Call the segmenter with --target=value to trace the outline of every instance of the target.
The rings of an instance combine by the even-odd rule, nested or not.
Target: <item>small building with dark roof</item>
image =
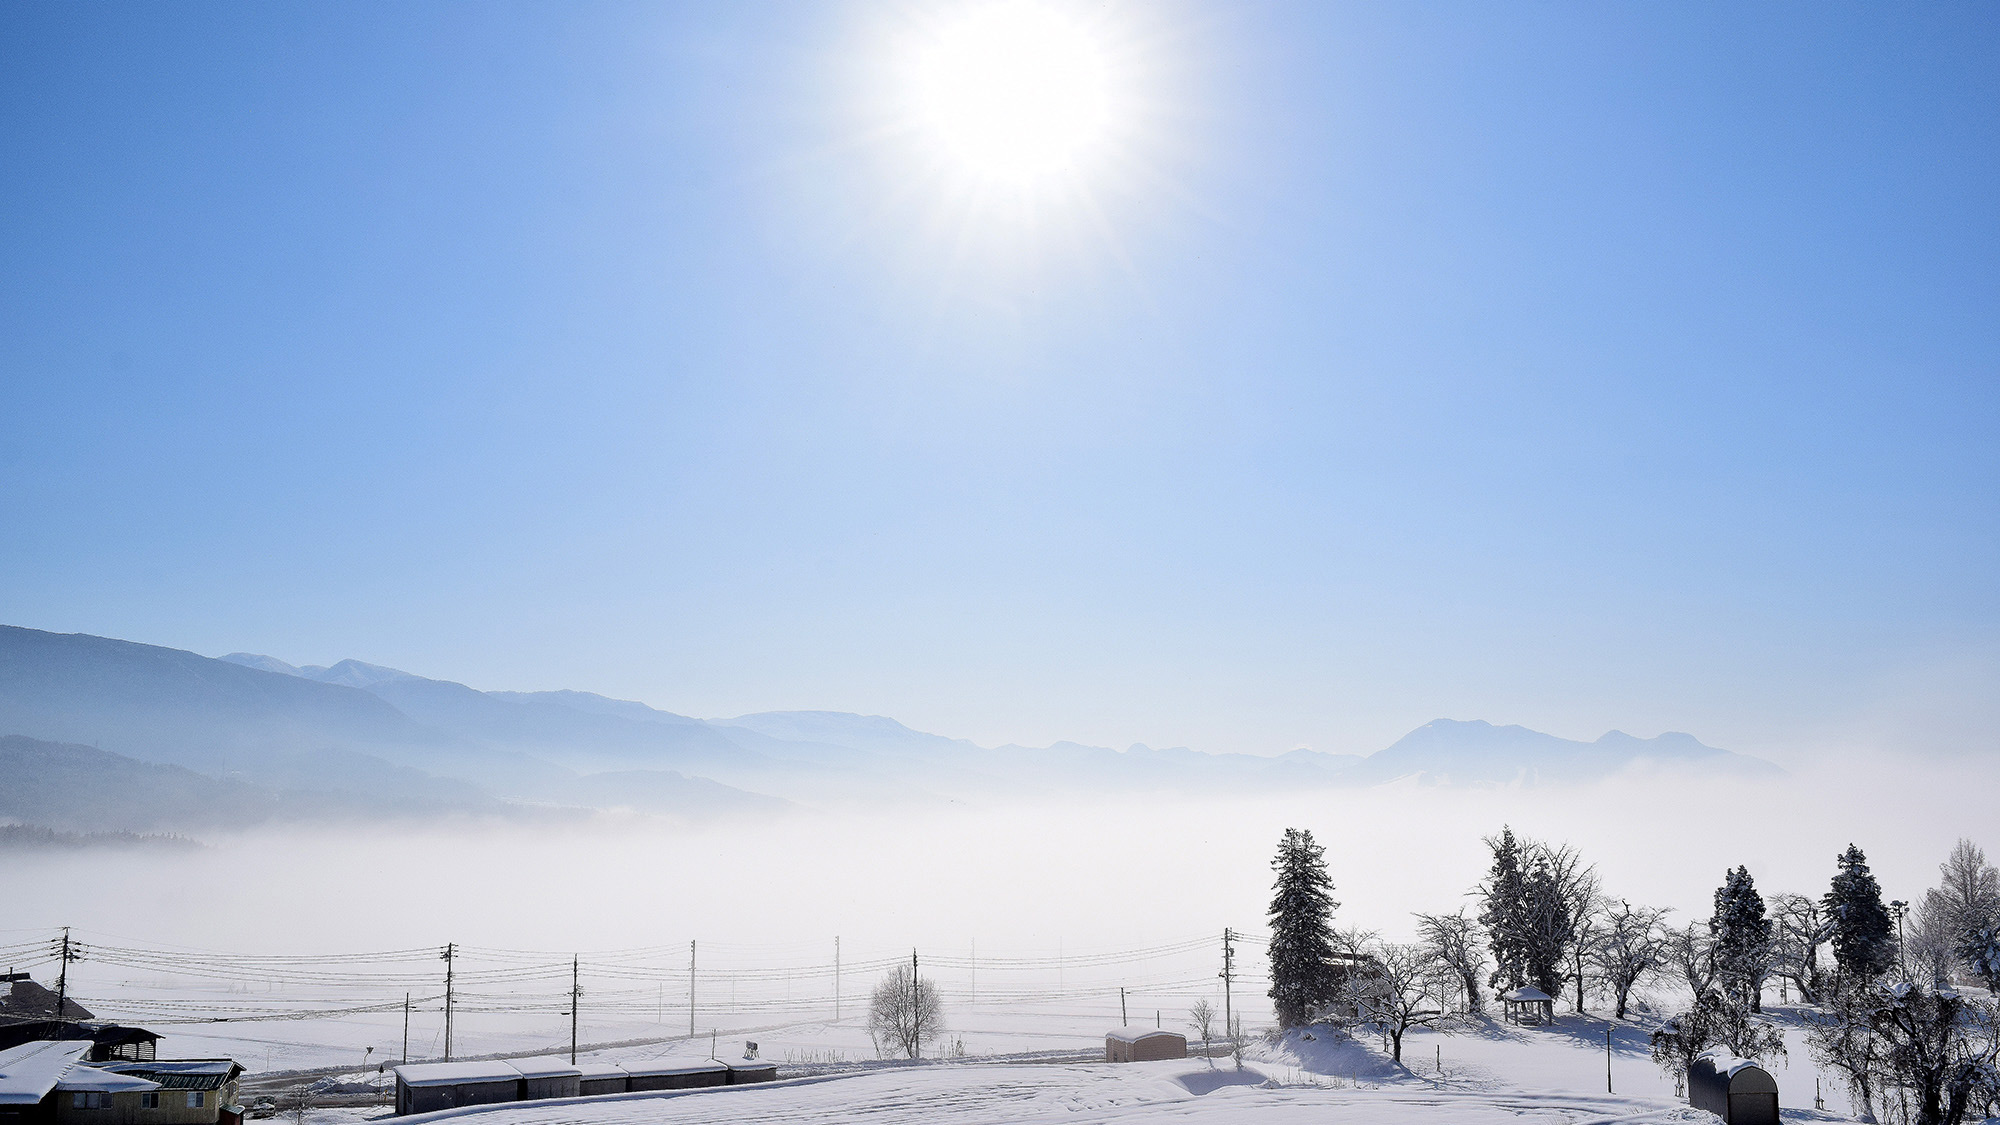
[[[1706,1054],[1694,1060],[1688,1069],[1687,1084],[1691,1106],[1719,1115],[1727,1125],[1780,1125],[1778,1086],[1768,1071],[1752,1060]]]

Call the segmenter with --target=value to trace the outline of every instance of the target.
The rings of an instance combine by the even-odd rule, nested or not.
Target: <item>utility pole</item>
[[[1607,1021],[1605,1029],[1605,1058],[1607,1093],[1613,1093],[1612,1082],[1612,1042],[1611,1038],[1612,1032],[1611,1023]]]
[[[70,927],[64,926],[62,930],[59,949],[60,965],[56,1007],[54,1017],[58,1022],[66,1019],[66,986],[68,965],[73,961],[81,959],[80,950],[72,941],[70,935]]]
[[[580,955],[573,955],[571,1005],[570,1013],[572,1018],[572,1039],[570,1053],[570,1063],[574,1066],[576,1062],[578,1035],[578,1023],[581,991],[580,986]]]
[[[1121,1026],[1129,1026],[1129,1021],[1127,1017],[1126,994],[1126,990],[1123,986],[1119,987],[1121,1007]]]
[[[691,1040],[696,1036],[695,1015],[695,982],[696,960],[696,942],[691,939],[690,945],[689,1020],[690,1031],[689,1036]]]
[[[410,995],[407,991],[403,1011],[403,1031],[402,1050],[400,1058],[402,1064],[408,1064],[408,1049],[410,1010]]]
[[[911,1012],[912,1042],[914,1047],[913,1058],[921,1058],[921,997],[918,979],[918,950],[913,946],[912,955],[912,1007]]]
[[[445,1061],[451,1061],[453,1038],[454,981],[455,943],[448,943],[441,955],[446,964],[445,991],[445,1020],[443,1054]]]
[[[1223,933],[1223,969],[1219,975],[1223,981],[1225,989],[1225,1033],[1233,1038],[1234,1030],[1232,1015],[1231,987],[1233,979],[1233,933],[1227,926]]]
[[[834,1019],[837,1024],[841,1017],[841,985],[840,981],[841,963],[840,937],[836,934],[834,956]]]

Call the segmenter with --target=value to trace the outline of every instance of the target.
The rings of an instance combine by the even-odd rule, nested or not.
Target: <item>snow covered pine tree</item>
[[[1335,997],[1331,914],[1340,905],[1331,898],[1332,885],[1324,861],[1324,849],[1315,842],[1310,831],[1287,828],[1271,866],[1277,874],[1269,913],[1272,931],[1268,951],[1272,998],[1280,1027],[1304,1026]]]
[[[1874,980],[1889,970],[1897,956],[1890,918],[1882,901],[1879,885],[1871,873],[1861,850],[1852,844],[1837,860],[1838,870],[1822,903],[1833,924],[1832,943],[1837,966],[1844,977],[1854,980]]]
[[[1746,866],[1727,871],[1724,885],[1714,893],[1714,913],[1709,923],[1717,981],[1738,1003],[1747,1003],[1749,1012],[1761,1012],[1761,985],[1769,971],[1772,955],[1772,924]]]

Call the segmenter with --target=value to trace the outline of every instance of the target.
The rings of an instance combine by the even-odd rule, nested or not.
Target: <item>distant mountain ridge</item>
[[[418,813],[501,808],[622,808],[677,817],[775,813],[795,804],[1001,799],[1096,792],[1208,795],[1402,783],[1439,786],[1543,786],[1595,781],[1630,772],[1706,769],[1753,775],[1777,773],[1776,766],[1672,733],[1645,740],[1614,731],[1588,743],[1481,721],[1435,720],[1369,757],[1298,750],[1272,757],[1134,745],[1122,750],[1076,744],[988,747],[910,728],[889,717],[822,711],[781,711],[704,720],[581,691],[490,692],[355,660],[303,666],[248,652],[218,658],[112,639],[0,626],[0,733],[99,749],[133,762],[171,765],[254,787],[256,807],[333,810],[380,805]],[[132,767],[101,761],[95,767],[131,776]],[[128,828],[78,820],[76,827]]]

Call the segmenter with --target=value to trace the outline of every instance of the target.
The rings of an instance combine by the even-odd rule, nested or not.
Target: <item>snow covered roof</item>
[[[1133,1043],[1152,1038],[1169,1037],[1185,1041],[1185,1037],[1178,1033],[1161,1029],[1121,1028],[1107,1032],[1106,1039],[1120,1042]]]
[[[1708,1052],[1698,1057],[1696,1061],[1709,1063],[1721,1076],[1734,1079],[1742,1070],[1753,1068],[1761,1069],[1761,1064],[1754,1060],[1728,1056],[1718,1052]]]
[[[540,1057],[519,1058],[507,1060],[519,1073],[523,1077],[533,1079],[580,1075],[580,1068],[557,1056],[538,1056]]]
[[[755,1059],[744,1057],[732,1057],[734,1058],[716,1060],[730,1070],[735,1071],[770,1070],[775,1071],[777,1064],[774,1060]]]
[[[1546,993],[1532,986],[1525,986],[1507,992],[1501,999],[1516,1002],[1549,1002],[1553,999]]]
[[[628,1074],[635,1077],[659,1076],[714,1072],[728,1070],[727,1065],[717,1060],[665,1059],[649,1062],[627,1062],[621,1065]]]
[[[90,1040],[55,1040],[31,1042],[0,1050],[0,1105],[35,1105],[52,1091],[62,1076],[75,1065],[94,1045]]]
[[[480,1082],[516,1081],[522,1076],[521,1072],[504,1060],[407,1064],[394,1068],[399,1080],[405,1085],[415,1087]]]
[[[161,1089],[161,1084],[144,1078],[82,1065],[76,1065],[69,1068],[57,1082],[56,1089],[64,1091],[82,1091],[112,1093]]]
[[[605,1062],[579,1061],[577,1067],[583,1080],[610,1078],[623,1078],[629,1073],[625,1068],[615,1063]]]

